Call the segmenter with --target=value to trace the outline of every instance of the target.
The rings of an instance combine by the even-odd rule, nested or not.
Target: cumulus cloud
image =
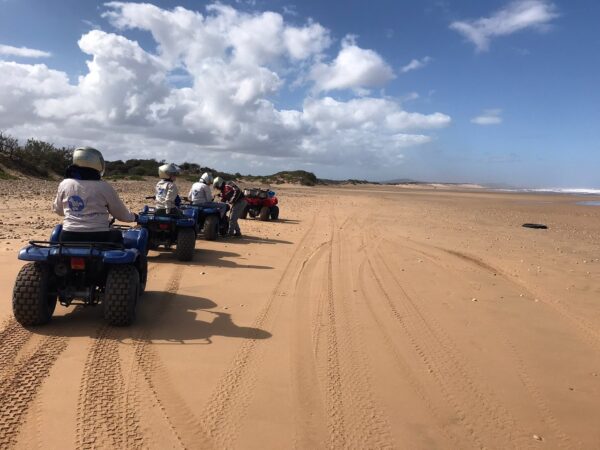
[[[380,86],[394,78],[393,71],[380,55],[372,50],[358,47],[352,37],[346,37],[342,43],[342,48],[335,60],[330,63],[319,63],[313,67],[310,78],[315,81],[317,91],[327,91],[347,89],[359,89]]]
[[[501,115],[503,111],[500,109],[488,109],[478,116],[471,119],[471,122],[478,125],[497,125],[502,123],[503,119]]]
[[[223,4],[209,5],[204,14],[179,7],[168,10],[150,4],[114,2],[107,4],[103,15],[116,28],[115,32],[92,30],[82,35],[77,44],[87,59],[87,71],[72,84],[65,73],[40,64],[34,65],[0,61],[0,128],[22,137],[33,136],[60,144],[93,145],[103,149],[108,158],[142,156],[180,160],[188,159],[223,167],[222,151],[227,150],[227,161],[281,161],[293,158],[293,165],[340,164],[376,167],[400,159],[405,148],[425,144],[436,138],[430,133],[451,124],[451,117],[439,112],[427,114],[405,111],[398,100],[366,96],[364,89],[383,85],[394,77],[390,67],[376,51],[360,48],[352,37],[344,39],[339,48],[335,48],[329,31],[314,21],[290,24],[276,12],[244,12]],[[278,107],[277,102],[285,86],[298,79],[304,81],[296,87],[304,98],[297,109]],[[149,32],[157,47],[149,52],[126,35],[132,29]],[[335,99],[331,91],[342,91],[345,100]],[[362,96],[351,95],[362,89]]]
[[[0,44],[0,55],[10,56],[14,56],[28,58],[43,58],[50,57],[51,53],[45,51],[23,47],[16,47],[8,45],[4,45]]]
[[[419,59],[413,59],[406,65],[404,66],[399,70],[403,73],[423,68],[431,62],[432,58],[428,56],[423,57],[425,58]]]
[[[546,0],[517,0],[510,3],[504,8],[497,11],[492,16],[466,21],[455,21],[449,27],[458,32],[475,45],[477,51],[485,51],[489,49],[490,40],[495,37],[507,35],[527,29],[533,29],[542,30],[546,29],[551,21],[559,16],[555,5]]]

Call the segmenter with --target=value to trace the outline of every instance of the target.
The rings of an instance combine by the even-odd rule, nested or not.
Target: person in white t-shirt
[[[213,194],[210,186],[213,184],[213,178],[212,174],[205,172],[197,182],[193,184],[188,195],[190,202],[194,205],[204,207],[218,208],[221,218],[225,215],[227,210],[227,206],[224,203],[214,202]]]
[[[105,169],[105,163],[101,152],[91,147],[81,147],[74,150],[73,157],[73,164],[67,168],[65,178],[59,185],[56,197],[53,204],[53,211],[60,216],[64,216],[62,232],[59,239],[64,242],[122,242],[122,233],[118,230],[111,230],[109,215],[122,222],[133,222],[137,220],[137,215],[129,210],[123,203],[112,186],[101,179]]]
[[[157,212],[163,210],[168,214],[175,214],[179,212],[178,208],[181,202],[179,195],[178,188],[175,183],[177,175],[179,175],[180,171],[179,167],[172,163],[161,165],[158,169],[158,174],[161,179],[157,184],[155,190],[155,196]]]

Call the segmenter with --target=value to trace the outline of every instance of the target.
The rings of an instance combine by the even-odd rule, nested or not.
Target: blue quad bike
[[[194,255],[197,230],[198,211],[195,209],[184,209],[174,214],[168,214],[154,208],[146,205],[139,214],[137,223],[148,232],[148,248],[155,250],[162,246],[168,249],[175,245],[175,256],[180,261],[191,261]]]
[[[30,241],[29,245],[20,250],[18,259],[29,262],[21,268],[14,285],[12,302],[14,318],[23,326],[41,325],[50,321],[58,300],[63,306],[78,305],[102,305],[104,318],[108,324],[115,326],[127,326],[134,322],[138,298],[145,290],[148,268],[146,256],[148,234],[146,230],[120,227],[123,237],[123,244],[104,242],[58,242],[63,225],[57,225],[52,233],[49,241]]]
[[[231,207],[226,203],[227,208],[226,213],[221,219],[218,208],[211,206],[200,206],[189,203],[182,205],[182,210],[193,209],[197,211],[197,223],[196,228],[198,232],[202,232],[203,237],[205,240],[212,241],[216,240],[219,236],[226,236],[229,228],[229,220],[227,213]]]

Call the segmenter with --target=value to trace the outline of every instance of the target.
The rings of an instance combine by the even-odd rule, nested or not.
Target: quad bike
[[[241,215],[241,219],[246,219],[250,214],[250,217],[254,218],[258,217],[261,221],[273,220],[277,220],[279,216],[278,200],[274,192],[267,189],[254,188],[244,189],[244,195],[247,202],[247,205]]]
[[[193,209],[197,211],[197,226],[196,228],[198,232],[202,231],[204,239],[211,241],[216,240],[218,236],[227,236],[229,225],[229,219],[226,213],[221,217],[218,208],[210,206],[202,206],[190,204],[186,204],[181,206],[183,210],[189,209]],[[230,206],[226,204],[228,212],[230,207]]]
[[[21,268],[16,278],[12,299],[13,313],[17,321],[24,326],[42,325],[50,321],[58,299],[63,306],[78,305],[88,306],[102,304],[105,321],[114,326],[128,326],[134,321],[138,297],[144,292],[147,278],[147,264],[146,253],[148,234],[146,230],[120,227],[124,243],[96,242],[58,242],[63,225],[57,225],[53,230],[49,241],[30,241],[29,245],[20,250],[18,259],[29,262]]]
[[[189,209],[177,210],[173,213],[168,213],[164,210],[160,210],[146,205],[139,214],[137,223],[148,232],[148,249],[158,249],[159,246],[163,246],[168,249],[175,245],[175,255],[178,260],[183,261],[190,261],[193,257],[195,248],[196,232],[198,213],[197,209]]]

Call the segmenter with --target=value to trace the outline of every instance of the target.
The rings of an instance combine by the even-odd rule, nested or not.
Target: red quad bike
[[[253,218],[258,218],[262,221],[277,220],[279,216],[278,200],[274,192],[267,189],[253,188],[248,189],[244,189],[244,195],[247,202],[247,205],[241,215],[241,219],[246,219],[248,215]]]

